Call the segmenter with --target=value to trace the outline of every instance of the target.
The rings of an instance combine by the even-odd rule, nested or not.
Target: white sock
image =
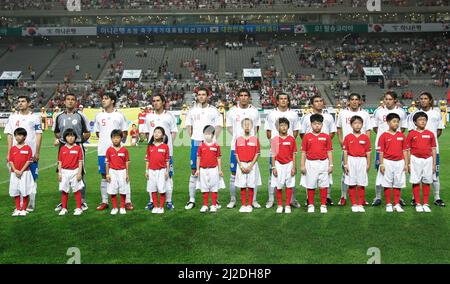
[[[102,203],[108,204],[108,198],[107,187],[107,183],[106,179],[103,179],[102,177],[101,181],[100,190],[101,188]]]
[[[330,198],[331,200],[331,190],[332,192],[331,183],[329,187],[328,186],[327,194],[327,198]]]
[[[131,190],[126,194],[126,198],[125,203],[131,203]]]
[[[440,182],[439,177],[437,180],[432,182],[433,187],[434,197],[435,201],[441,199],[440,196]]]
[[[380,199],[381,201],[381,196],[383,191],[383,187],[380,185],[376,185],[375,191],[376,195],[376,199]]]
[[[256,202],[257,200],[256,195],[257,197],[257,193],[258,189],[257,191],[258,187],[256,186],[255,185],[253,199],[252,203]]]
[[[230,202],[236,202],[236,195],[235,178],[236,178],[235,175],[231,174],[230,177]]]
[[[189,185],[189,202],[191,202],[195,203],[195,197],[196,189],[197,177],[193,175],[190,176]]]
[[[269,177],[268,190],[268,201],[270,202],[274,202],[274,194],[275,190],[271,185],[271,177]]]
[[[345,198],[346,200],[347,196],[347,193],[348,187],[344,182],[344,176],[342,176],[341,185],[341,198]]]
[[[291,204],[296,201],[297,201],[296,194],[296,190],[295,185],[292,189]]]
[[[35,208],[35,203],[36,197],[36,193],[31,193],[29,196],[29,206],[31,206],[34,210]]]
[[[150,200],[151,204],[152,202],[153,204],[152,193],[149,193]]]
[[[166,197],[166,202],[172,202],[173,185],[173,179],[171,178],[170,177],[167,184]]]

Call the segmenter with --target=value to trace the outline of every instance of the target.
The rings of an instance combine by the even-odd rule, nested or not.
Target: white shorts
[[[142,133],[144,133],[145,127],[145,125],[143,124],[139,124],[138,128],[139,134]]]
[[[168,182],[169,179],[166,180],[165,176],[166,170],[164,167],[163,169],[157,170],[153,170],[149,169],[148,171],[148,175],[149,177],[147,181],[147,192],[153,193],[154,192],[162,193],[166,193]]]
[[[377,185],[380,185],[385,188],[404,188],[406,185],[406,175],[404,171],[405,161],[403,160],[397,161],[393,161],[384,159],[384,164],[385,172],[383,176],[379,169],[377,177]]]
[[[107,185],[107,193],[111,195],[123,194],[125,195],[130,193],[130,183],[126,181],[126,170],[119,170],[109,169],[109,173],[111,180]]]
[[[348,171],[349,171],[348,175],[344,175],[344,182],[346,185],[353,186],[357,186],[355,185],[367,187],[368,186],[367,163],[367,158],[365,157],[358,157],[348,156]]]
[[[328,188],[330,184],[330,174],[328,173],[329,165],[329,159],[321,160],[310,160],[306,159],[305,163],[306,171],[306,175],[301,175],[300,185],[307,189],[324,188]]]
[[[291,171],[293,167],[293,163],[292,161],[286,164],[282,164],[277,161],[275,161],[275,165],[274,165],[277,171],[278,176],[276,177],[275,177],[272,172],[271,181],[271,186],[277,189],[281,189],[285,186],[287,188],[291,188],[295,187],[295,175],[291,177]]]
[[[78,169],[71,170],[69,169],[61,169],[61,181],[59,184],[59,191],[62,191],[68,193],[69,193],[71,188],[73,192],[76,192],[80,190],[84,187],[84,184],[82,180],[78,181],[77,179]]]
[[[237,167],[236,171],[235,186],[241,188],[256,188],[257,186],[261,186],[262,184],[259,168],[258,163],[255,163],[253,167],[251,172],[247,174],[242,173],[240,167]],[[241,162],[244,168],[247,168],[251,163],[252,162]]]
[[[220,189],[226,188],[222,177],[220,177],[218,167],[214,167],[216,168],[200,168],[199,177],[197,181],[196,187],[202,191],[200,192],[218,192],[219,188]]]
[[[431,184],[436,177],[433,173],[433,158],[431,157],[427,158],[427,159],[415,157],[416,156],[411,155],[410,168],[411,173],[410,174],[410,183],[415,184],[423,183],[427,184]]]
[[[9,194],[11,197],[22,196],[27,196],[34,192],[33,191],[35,187],[35,182],[30,171],[28,170],[23,172],[22,176],[19,178],[17,178],[15,173],[11,173],[10,176]]]

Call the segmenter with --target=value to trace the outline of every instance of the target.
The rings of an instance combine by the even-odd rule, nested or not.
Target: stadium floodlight
[[[67,0],[66,6],[68,11],[72,12],[81,11],[81,0]]]

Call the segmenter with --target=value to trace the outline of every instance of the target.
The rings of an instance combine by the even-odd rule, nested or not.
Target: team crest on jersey
[[[76,125],[78,121],[75,119],[73,121],[72,119],[72,124],[75,125]]]

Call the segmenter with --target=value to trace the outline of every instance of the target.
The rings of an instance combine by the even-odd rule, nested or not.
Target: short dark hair
[[[133,123],[132,126],[136,126],[137,125]]]
[[[154,131],[153,129],[153,134],[156,130],[160,130],[162,132],[163,136],[163,143],[167,144],[168,142],[168,138],[163,127],[157,126],[159,127],[155,127]],[[152,135],[148,144],[150,145],[154,144],[154,136]]]
[[[28,103],[32,102],[31,101],[30,97],[26,95],[20,95],[18,96],[18,100],[21,99],[25,99],[27,102]]]
[[[352,117],[351,116],[350,123],[351,124],[352,124],[357,120],[358,120],[362,123],[364,123],[364,121],[362,117],[357,115],[356,115]]]
[[[160,98],[163,104],[164,103],[166,102],[166,98],[163,94],[159,93],[155,94],[154,93],[153,97],[160,97]]]
[[[250,96],[250,94],[249,90],[245,88],[241,88],[238,92],[238,95],[241,95],[239,94],[244,92],[247,93],[248,96]]]
[[[114,101],[113,106],[115,106],[117,102],[117,97],[114,93],[110,92],[103,94],[102,97],[106,97],[105,96],[110,98],[110,99]]]
[[[288,119],[284,117],[282,117],[278,119],[276,123],[276,128],[279,129],[280,124],[287,124],[288,128],[290,125],[290,123]]]
[[[71,96],[75,98],[75,100],[77,100],[77,96],[73,93],[67,93],[66,95],[65,93],[64,100],[68,99],[66,98],[70,96]]]
[[[111,134],[111,138],[115,137],[116,136],[121,136],[119,137],[123,138],[123,131],[119,129],[115,129],[113,130],[112,130]]]
[[[290,102],[291,104],[290,100],[290,96],[288,94],[284,93],[279,93],[276,95],[276,99],[277,103],[279,101],[279,97],[282,96],[287,96],[288,101],[288,105],[290,108]]]
[[[317,94],[313,95],[310,99],[310,104],[312,105],[314,101],[316,98],[320,98],[323,99],[323,97],[321,95]]]
[[[427,118],[425,119],[428,120],[428,116],[425,112],[421,111],[420,111],[416,113],[415,113],[413,117],[413,122],[415,123],[419,118],[423,117]]]
[[[389,95],[395,100],[398,100],[398,96],[396,92],[391,90],[387,91],[384,95],[385,98],[388,94]]]
[[[198,88],[196,93],[198,94],[198,92],[203,91],[205,91],[208,96],[209,94],[209,90],[205,87],[200,87]]]
[[[20,127],[18,128],[14,131],[14,136],[16,136],[21,135],[26,137],[27,136],[27,132],[26,129]]]
[[[428,100],[433,101],[433,96],[427,91],[422,91],[419,96],[419,97],[423,95],[425,95],[430,99]]]
[[[208,133],[212,133],[210,134],[215,135],[215,128],[211,125],[206,125],[203,130],[204,135],[205,134]]]
[[[310,118],[310,122],[312,123],[317,122],[323,123],[324,119],[322,115],[320,114],[312,114]]]
[[[358,93],[354,93],[354,92],[349,95],[349,99],[350,101],[352,97],[355,97],[359,100],[361,100],[361,95]]]
[[[253,127],[254,124],[252,119],[248,117],[246,118],[244,118],[241,122],[241,126],[243,126],[245,121],[250,121]]]
[[[400,116],[396,113],[391,113],[386,116],[386,121],[389,122],[394,119],[395,119],[395,118],[400,120]]]
[[[65,130],[63,134],[63,137],[65,141],[67,141],[66,138],[68,136],[74,136],[76,140],[78,137],[75,131],[71,128],[70,128],[66,130]]]

